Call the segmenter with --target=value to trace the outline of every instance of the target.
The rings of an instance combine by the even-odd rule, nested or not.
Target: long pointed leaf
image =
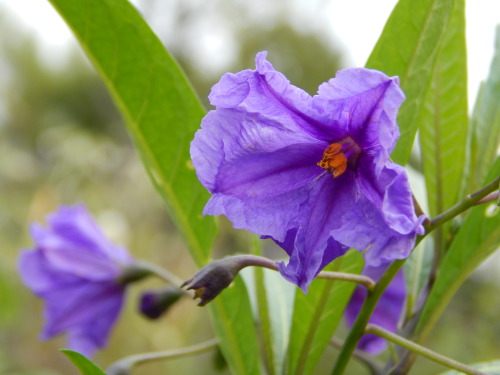
[[[432,77],[432,82],[426,94],[423,109],[419,120],[420,140],[424,175],[426,183],[428,203],[431,216],[435,216],[453,206],[456,202],[464,170],[468,122],[467,97],[467,62],[465,36],[465,0],[456,0],[452,16],[441,44]]]
[[[480,90],[475,105],[471,122],[471,135],[469,173],[467,191],[464,193],[471,193],[479,188],[496,156],[500,145],[500,24],[496,30],[495,55],[490,68],[490,72],[487,80],[481,84]]]
[[[500,209],[494,202],[489,204],[476,206],[470,210],[441,264],[440,271],[430,293],[418,324],[417,331],[422,332],[422,336],[425,338],[459,287],[473,270],[494,251],[500,247]],[[490,182],[500,174],[500,156],[490,171],[485,182]]]
[[[215,235],[215,223],[212,217],[201,217],[202,208],[208,199],[208,193],[198,182],[194,171],[189,162],[189,144],[204,114],[204,110],[181,70],[132,5],[124,0],[50,0],[72,30],[111,92],[114,100],[125,120],[129,131],[141,155],[146,168],[153,182],[165,199],[174,219],[183,233],[197,265],[205,264],[209,257],[209,251]]]
[[[164,198],[176,223],[186,239],[193,258],[198,265],[203,265],[208,261],[216,230],[215,221],[211,217],[203,218],[201,213],[209,193],[199,184],[189,159],[189,144],[205,112],[181,70],[133,6],[127,0],[50,0],[71,28],[90,59],[104,80],[125,120],[126,124],[152,180]],[[234,287],[224,292],[211,306],[214,325],[221,342],[221,348],[231,369],[238,374],[259,374],[256,334],[245,285],[237,279]]]
[[[396,75],[400,77],[402,87],[406,95],[406,100],[399,111],[398,120],[401,136],[391,156],[394,161],[400,164],[405,164],[409,158],[410,152],[418,126],[417,121],[424,102],[423,97],[431,81],[438,48],[452,12],[454,0],[400,0],[393,11],[366,65],[369,68],[378,69],[389,75]]]

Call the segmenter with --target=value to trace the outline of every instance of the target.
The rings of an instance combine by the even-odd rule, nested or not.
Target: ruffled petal
[[[49,230],[47,230],[36,224],[31,226],[31,232],[38,249],[42,252],[46,260],[50,263],[52,267],[66,273],[94,280],[107,280],[115,278],[119,272],[118,266],[102,252],[100,248],[92,248],[92,243],[88,242],[86,245],[83,241],[79,241],[74,235],[75,242],[71,240],[68,234],[64,237]]]
[[[361,68],[350,68],[339,71],[334,78],[323,84],[319,88],[318,95],[313,98],[314,105],[322,110],[329,119],[323,123],[325,133],[330,131],[333,141],[340,132],[340,138],[350,137],[364,151],[372,154],[382,163],[386,161],[395,144],[399,134],[396,118],[397,112],[405,97],[399,86],[399,79],[395,77],[389,77],[379,71]]]
[[[100,349],[106,346],[112,329],[119,316],[123,302],[123,297],[119,301],[117,300],[107,305],[107,309],[102,309],[99,316],[83,324],[70,329],[68,333],[68,340],[70,348],[88,357],[92,357],[97,349]]]
[[[101,282],[94,282],[80,281],[75,283],[65,285],[61,285],[57,288],[45,293],[43,297],[46,302],[46,307],[44,312],[46,323],[41,336],[43,339],[47,339],[65,331],[69,331],[76,328],[98,319],[110,320],[111,318],[109,311],[119,310],[122,305],[124,293],[124,288],[116,284]]]
[[[90,253],[94,256],[100,258],[105,258],[112,263],[128,264],[133,260],[125,249],[121,247],[113,245],[106,237],[86,208],[83,204],[78,204],[73,206],[62,206],[54,213],[48,216],[48,223],[53,234],[78,246],[83,251]]]
[[[286,250],[291,256],[289,263],[285,266],[282,262],[279,265],[280,272],[285,278],[301,287],[305,291],[312,280],[323,268],[335,258],[344,254],[350,248],[331,235],[332,231],[343,224],[342,216],[351,209],[356,200],[357,190],[353,172],[348,172],[335,179],[329,175],[324,175],[318,180],[314,182],[309,194],[309,199],[301,205],[298,231],[295,238],[293,250]],[[285,243],[288,247],[292,243],[289,237]]]
[[[26,250],[20,253],[18,263],[19,271],[25,285],[29,287],[36,295],[41,296],[45,293],[60,286],[60,285],[69,284],[79,281],[78,277],[65,273],[53,268],[40,251],[34,250],[30,251]]]
[[[269,235],[278,240],[283,240],[286,232],[296,221],[298,205],[307,198],[307,185],[324,171],[315,164],[321,159],[326,144],[303,133],[289,130],[286,126],[258,115],[226,109],[209,112],[202,122],[202,130],[198,131],[191,145],[191,157],[199,178],[203,185],[214,194],[205,208],[204,213],[214,215],[224,214],[231,220],[236,228],[243,228],[264,235]]]

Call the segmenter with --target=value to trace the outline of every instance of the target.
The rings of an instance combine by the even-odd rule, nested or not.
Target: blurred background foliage
[[[156,262],[176,272],[179,277],[186,278],[196,271],[183,243],[146,175],[105,87],[80,51],[74,48],[52,65],[42,60],[34,37],[16,23],[5,10],[0,8],[0,155],[0,340],[0,375],[36,375],[77,374],[75,370],[56,349],[65,347],[64,337],[43,343],[36,339],[42,325],[42,304],[22,285],[16,270],[16,260],[19,249],[31,247],[28,229],[30,221],[44,222],[44,216],[59,205],[85,202],[105,231],[113,240],[126,246],[134,256]],[[258,11],[265,0],[254,0],[250,5],[242,1],[217,0],[209,2],[176,0],[172,1],[147,0],[141,3],[141,11],[170,51],[175,55],[208,109],[207,96],[211,87],[224,72],[253,68],[255,52],[268,49],[270,61],[296,85],[314,95],[318,85],[332,77],[345,63],[335,42],[321,34],[321,24],[291,17],[285,2],[272,2],[272,10],[264,16]],[[444,315],[432,338],[432,348],[465,362],[490,360],[499,357],[500,331],[497,315],[500,308],[499,285],[488,278],[473,277],[467,282]],[[96,362],[104,367],[124,356],[140,352],[177,348],[195,343],[212,337],[207,310],[195,307],[193,301],[183,300],[158,322],[147,321],[135,313],[137,297],[141,289],[160,285],[156,280],[150,280],[133,287],[129,294],[128,302],[107,349],[97,355]],[[139,375],[163,373],[192,374],[202,368],[206,374],[227,373],[216,354],[208,352],[197,357],[141,366],[134,372]],[[217,254],[246,250],[249,239],[244,233],[231,230],[228,223],[221,219],[221,232],[216,247]],[[214,33],[222,33],[224,52],[210,61],[198,53]],[[330,348],[325,354],[318,373],[327,373],[337,352]],[[414,374],[427,374],[441,369],[435,365],[420,359]],[[354,365],[353,372],[361,369]]]

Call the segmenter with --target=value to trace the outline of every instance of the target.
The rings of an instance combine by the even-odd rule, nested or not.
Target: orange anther
[[[335,178],[343,174],[347,167],[347,159],[344,153],[340,152],[342,148],[342,145],[338,143],[334,143],[329,145],[325,150],[321,161],[316,164],[326,170]]]

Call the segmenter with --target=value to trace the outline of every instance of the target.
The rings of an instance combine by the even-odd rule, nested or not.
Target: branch
[[[316,277],[321,279],[338,280],[353,282],[365,286],[368,290],[372,290],[375,286],[375,281],[369,277],[362,275],[341,272],[321,271]],[[258,266],[266,268],[277,271],[278,268],[274,260],[260,256],[252,255],[237,255],[233,257],[239,257],[242,267],[253,266]]]
[[[473,375],[488,375],[488,374],[473,368],[447,357],[435,352],[412,341],[406,339],[398,335],[386,330],[379,326],[372,324],[368,324],[365,329],[365,334],[373,334],[383,338],[412,351],[433,361],[466,374]]]
[[[427,222],[426,229],[426,234],[430,233],[433,230],[444,223],[452,219],[474,205],[478,204],[492,193],[499,189],[500,177],[498,177],[487,185],[478,191],[465,197],[463,200],[448,210],[444,212]]]
[[[219,341],[215,338],[199,344],[180,349],[164,351],[145,353],[133,355],[123,358],[111,365],[106,372],[107,375],[129,375],[133,367],[138,364],[152,361],[170,359],[188,356],[200,353],[216,347]]]

